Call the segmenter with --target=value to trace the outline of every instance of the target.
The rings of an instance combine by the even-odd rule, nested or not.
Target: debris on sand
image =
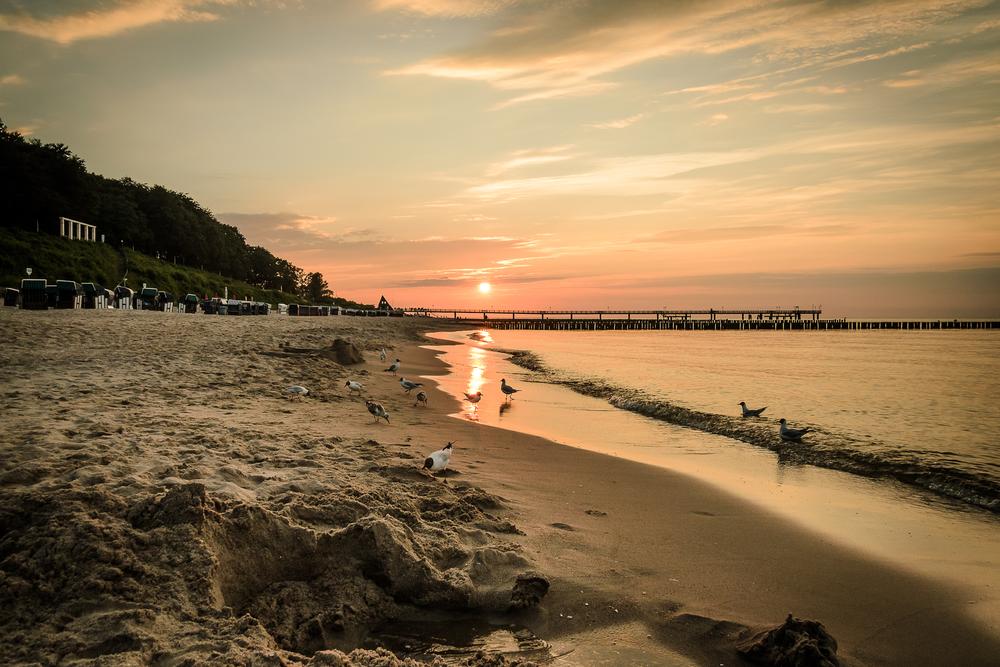
[[[511,592],[510,609],[521,609],[537,605],[548,592],[550,585],[548,580],[543,576],[535,572],[528,572],[518,576]]]
[[[820,622],[795,618],[790,613],[783,624],[762,631],[737,644],[737,650],[741,656],[757,664],[779,667],[836,667],[840,664],[836,654],[837,643]]]

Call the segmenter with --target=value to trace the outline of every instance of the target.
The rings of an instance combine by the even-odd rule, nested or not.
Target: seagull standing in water
[[[428,398],[426,392],[420,391],[416,396],[416,401],[414,405],[423,404],[426,408]]]
[[[309,390],[302,386],[298,385],[294,385],[287,388],[286,391],[287,394],[295,396],[305,396],[309,394]]]
[[[516,389],[511,386],[507,384],[505,379],[502,379],[501,384],[501,391],[506,395],[507,399],[512,399],[513,394],[521,390]]]
[[[754,409],[748,408],[745,402],[741,401],[739,404],[742,409],[742,415],[744,418],[760,416],[767,408],[767,406],[760,408]]]
[[[394,376],[399,369],[401,364],[400,360],[397,358],[389,367],[384,370],[384,372],[392,372]]]
[[[478,404],[481,400],[483,395],[481,391],[476,392],[471,394],[469,393],[465,393],[466,400],[473,404],[477,410],[478,408]]]
[[[400,379],[400,384],[407,394],[408,394],[415,388],[424,386],[420,383],[419,383],[408,380],[404,377]]]
[[[389,416],[387,411],[380,403],[373,401],[366,401],[365,403],[368,410],[374,417],[374,421],[377,423],[380,418],[384,418],[388,425],[389,421]]]
[[[789,428],[787,425],[786,419],[782,418],[780,420],[780,436],[783,440],[792,441],[800,441],[803,436],[812,430],[811,428],[795,429]]]
[[[422,469],[431,471],[432,473],[438,471],[446,471],[448,465],[453,451],[453,442],[448,442],[445,447],[429,454],[424,461]]]
[[[345,386],[349,388],[349,394],[357,391],[360,396],[364,388],[364,385],[354,380],[348,380],[345,385]]]

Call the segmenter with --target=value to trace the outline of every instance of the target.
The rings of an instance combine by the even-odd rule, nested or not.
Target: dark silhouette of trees
[[[149,255],[218,273],[266,288],[295,294],[303,283],[303,271],[286,260],[276,257],[264,248],[249,245],[237,228],[221,223],[207,210],[189,196],[160,186],[138,183],[129,178],[111,179],[88,172],[84,161],[63,144],[45,144],[34,138],[26,138],[8,128],[0,118],[0,200],[4,205],[0,228],[14,228],[58,234],[58,217],[63,216],[97,225],[99,234],[116,247],[123,244]]]
[[[318,303],[333,300],[333,294],[324,278],[322,274],[318,272],[312,272],[305,275],[301,288],[301,295],[313,303]]]

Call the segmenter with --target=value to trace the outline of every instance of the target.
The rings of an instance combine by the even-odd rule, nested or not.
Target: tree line
[[[305,272],[287,260],[275,256],[263,247],[250,245],[236,227],[222,223],[190,196],[159,186],[139,183],[129,178],[111,179],[87,171],[85,162],[62,143],[45,143],[10,130],[0,118],[0,201],[5,203],[0,226],[57,234],[59,216],[98,225],[99,232],[112,247],[126,246],[147,254],[244,281],[259,287],[300,295],[314,302],[331,301],[333,296],[322,274]]]

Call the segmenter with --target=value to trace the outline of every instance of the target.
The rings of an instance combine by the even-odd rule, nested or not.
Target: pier
[[[722,330],[806,331],[935,330],[1000,329],[1000,320],[966,320],[950,319],[928,320],[875,320],[821,319],[822,309],[717,309],[695,310],[516,310],[488,309],[402,308],[403,313],[408,316],[434,317],[499,330],[571,330],[592,331],[615,330],[686,330],[699,331]]]

